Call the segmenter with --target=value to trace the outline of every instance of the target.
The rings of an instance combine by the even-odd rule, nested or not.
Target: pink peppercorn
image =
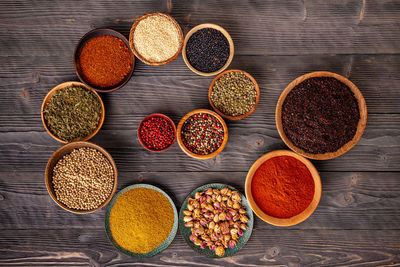
[[[174,143],[175,139],[175,129],[173,124],[167,119],[163,117],[155,115],[157,116],[152,116],[144,119],[141,123],[139,127],[139,138],[144,146],[150,150],[160,151],[168,148]]]

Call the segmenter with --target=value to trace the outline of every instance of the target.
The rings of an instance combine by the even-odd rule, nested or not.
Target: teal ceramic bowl
[[[225,249],[225,254],[221,257],[216,255],[214,251],[212,251],[207,247],[204,249],[199,248],[201,247],[195,245],[189,238],[191,234],[191,228],[185,227],[185,223],[183,220],[184,215],[183,212],[187,207],[189,198],[194,198],[196,192],[203,192],[210,188],[217,189],[221,189],[227,187],[231,190],[240,191],[231,186],[217,183],[207,184],[197,188],[189,194],[183,203],[179,215],[179,225],[180,231],[186,242],[192,249],[202,255],[212,258],[219,258],[231,256],[236,253],[246,244],[250,237],[252,232],[254,222],[254,218],[253,213],[249,204],[245,196],[241,193],[242,205],[246,210],[249,220],[246,224],[247,228],[242,236],[238,240],[237,245],[233,248],[229,248]]]
[[[157,187],[147,184],[136,184],[127,187],[118,192],[112,199],[108,205],[105,216],[105,227],[107,235],[112,244],[120,251],[129,256],[137,258],[146,258],[154,256],[158,254],[167,248],[172,242],[176,235],[178,227],[178,216],[176,207],[171,198],[162,190]],[[152,189],[159,192],[165,196],[169,201],[173,209],[174,215],[174,221],[171,232],[164,242],[152,251],[147,253],[134,253],[123,248],[118,245],[114,239],[111,233],[109,219],[111,211],[118,197],[128,191],[135,188],[145,188]]]

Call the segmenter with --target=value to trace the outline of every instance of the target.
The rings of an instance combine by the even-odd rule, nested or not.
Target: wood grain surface
[[[0,6],[0,266],[293,266],[400,266],[400,19],[400,0],[342,0],[334,1],[312,0],[267,1],[257,0],[227,1],[196,0],[188,1],[156,0],[120,0],[54,1],[2,0]],[[202,161],[190,158],[182,152],[177,144],[163,153],[152,153],[141,147],[136,135],[138,125],[145,116],[157,112],[165,113],[177,123],[189,111],[200,108],[210,108],[207,93],[213,77],[198,76],[187,68],[181,56],[166,66],[153,67],[136,60],[135,71],[127,85],[115,92],[101,95],[105,105],[106,117],[102,129],[91,141],[103,147],[113,156],[119,171],[118,190],[135,183],[149,183],[160,187],[170,195],[178,208],[188,193],[198,186],[213,182],[227,183],[243,191],[247,170],[261,155],[276,149],[287,149],[276,130],[274,117],[275,105],[283,89],[296,77],[312,71],[331,71],[347,77],[361,90],[367,103],[368,121],[365,132],[359,143],[345,155],[326,161],[313,161],[321,176],[322,186],[321,201],[314,214],[306,221],[293,227],[281,228],[270,225],[256,218],[254,231],[247,245],[235,256],[222,259],[208,259],[190,250],[179,233],[168,250],[150,259],[134,259],[120,253],[108,242],[104,229],[104,209],[88,215],[71,214],[58,207],[48,195],[44,180],[44,170],[49,157],[61,144],[50,137],[41,124],[40,107],[47,92],[59,83],[78,79],[74,71],[73,56],[75,45],[86,32],[99,27],[109,27],[127,36],[134,21],[143,14],[156,11],[165,12],[175,17],[185,34],[194,26],[203,23],[214,23],[226,28],[234,41],[235,55],[229,69],[236,68],[249,72],[259,84],[261,93],[258,107],[252,115],[242,121],[228,121],[229,141],[223,152],[213,159]]]

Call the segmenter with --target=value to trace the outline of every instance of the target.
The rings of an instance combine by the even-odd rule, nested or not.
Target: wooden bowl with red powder
[[[251,207],[255,214],[264,221],[273,225],[280,226],[290,226],[295,225],[307,219],[315,210],[319,203],[321,195],[321,180],[318,172],[311,162],[305,158],[289,150],[277,150],[268,153],[259,158],[252,166],[248,172],[245,184],[245,193]]]
[[[105,28],[98,28],[86,33],[80,40],[75,49],[74,56],[74,64],[76,72],[79,78],[84,84],[97,91],[104,92],[110,92],[119,89],[127,83],[131,77],[134,69],[135,61],[134,55],[130,48],[128,40],[120,33],[114,30]]]

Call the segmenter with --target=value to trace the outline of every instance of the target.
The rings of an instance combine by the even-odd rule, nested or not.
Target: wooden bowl
[[[99,146],[90,142],[78,141],[76,142],[69,143],[57,149],[50,158],[47,164],[45,171],[45,181],[48,192],[50,196],[59,206],[68,211],[81,214],[84,213],[90,213],[99,210],[105,206],[112,198],[116,191],[118,182],[118,174],[116,165],[112,157],[106,150]],[[95,209],[91,210],[80,210],[72,209],[68,207],[64,204],[57,200],[56,195],[54,191],[52,183],[53,169],[59,160],[65,155],[71,153],[75,149],[81,148],[82,147],[87,147],[95,149],[103,154],[108,160],[112,166],[114,173],[114,183],[113,188],[111,193],[105,201],[100,206]]]
[[[214,78],[210,85],[208,94],[209,102],[213,109],[220,115],[224,118],[231,120],[240,120],[245,118],[252,114],[254,112],[258,105],[260,96],[260,90],[258,84],[254,78],[248,73],[244,71],[236,69],[230,69],[232,70],[227,70],[221,73]],[[213,103],[211,99],[211,96],[215,82],[222,76],[231,72],[241,72],[250,79],[255,86],[256,93],[257,93],[255,105],[246,113],[238,116],[234,116],[226,115],[216,108]]]
[[[334,158],[344,154],[354,147],[361,138],[364,132],[366,126],[367,120],[367,109],[365,100],[362,94],[355,84],[346,78],[338,74],[322,71],[317,71],[319,72],[314,72],[303,75],[297,78],[288,85],[282,93],[277,103],[275,115],[275,119],[277,128],[280,136],[284,142],[290,149],[299,154],[303,156],[311,159],[320,160],[325,160]],[[306,152],[302,149],[295,146],[292,142],[286,135],[283,129],[281,116],[282,114],[282,106],[285,99],[289,92],[296,86],[302,82],[313,77],[331,77],[335,78],[341,82],[348,86],[353,93],[358,103],[359,110],[360,114],[360,119],[358,123],[356,133],[352,139],[336,151],[319,154],[314,154]]]
[[[91,88],[100,92],[111,92],[116,90],[120,88],[126,84],[130,79],[133,73],[135,64],[135,58],[130,48],[128,40],[120,33],[114,30],[106,28],[99,28],[88,32],[81,38],[76,47],[74,53],[74,64],[76,72],[80,80],[86,85]],[[97,37],[104,35],[110,35],[118,38],[123,41],[128,48],[129,52],[131,56],[131,69],[129,73],[125,76],[121,82],[114,86],[108,87],[97,87],[91,84],[85,80],[82,74],[82,71],[80,67],[79,60],[80,54],[85,44],[91,39]]]
[[[46,130],[50,135],[52,137],[58,141],[63,143],[67,143],[77,141],[86,141],[90,139],[96,135],[102,126],[104,122],[105,116],[105,109],[104,104],[97,92],[86,85],[80,82],[71,81],[69,82],[65,82],[60,84],[56,86],[48,92],[48,93],[44,99],[41,108],[41,117],[43,125]],[[51,132],[49,128],[47,127],[46,122],[44,116],[44,110],[46,106],[55,92],[59,90],[72,86],[78,86],[86,89],[92,92],[96,95],[100,102],[101,103],[102,113],[99,123],[98,127],[89,135],[85,137],[81,138],[76,138],[68,141],[61,139]]]
[[[172,119],[165,115],[160,113],[155,113],[145,117],[140,123],[138,129],[137,134],[140,144],[146,149],[152,152],[162,152],[167,150],[171,147],[172,147],[175,142],[176,138],[176,128],[175,124]],[[147,121],[149,119],[153,117],[160,117],[165,119],[170,122],[173,128],[174,134],[175,137],[173,141],[169,146],[164,149],[160,150],[156,150],[148,148],[144,143],[142,139],[140,134],[140,130],[142,126],[143,122]]]
[[[185,153],[191,157],[198,159],[209,159],[214,157],[221,153],[222,151],[225,147],[227,143],[228,139],[228,129],[226,124],[222,117],[220,116],[215,112],[210,110],[204,109],[198,109],[190,112],[183,117],[179,123],[177,129],[177,137],[178,143],[180,147]],[[183,124],[188,118],[197,113],[206,113],[215,116],[220,122],[223,126],[224,130],[224,138],[222,143],[220,147],[215,151],[209,154],[205,155],[199,155],[194,153],[187,149],[183,142],[181,133]]]
[[[133,52],[137,58],[147,65],[156,66],[166,65],[174,60],[178,57],[182,50],[183,42],[183,33],[181,28],[178,22],[171,16],[167,14],[159,12],[152,12],[154,13],[149,13],[145,14],[138,18],[132,26],[130,31],[129,40],[129,44]],[[178,30],[180,38],[180,45],[179,49],[175,55],[169,59],[166,60],[161,62],[152,62],[147,60],[139,54],[137,50],[135,48],[133,41],[133,35],[136,27],[140,21],[150,16],[156,16],[154,15],[158,15],[166,17],[172,21],[175,25]]]
[[[232,61],[234,54],[234,44],[232,39],[228,32],[225,29],[218,25],[209,23],[204,23],[206,24],[201,24],[196,26],[193,28],[186,34],[183,46],[182,55],[185,63],[190,70],[199,75],[206,76],[213,76],[218,74],[223,71],[229,66]],[[208,73],[202,72],[194,68],[189,62],[186,55],[186,46],[188,41],[193,34],[199,30],[203,29],[205,28],[211,28],[215,29],[219,31],[225,36],[228,41],[230,48],[230,54],[227,61],[224,66],[220,69],[214,72]]]
[[[287,150],[277,150],[268,153],[259,158],[251,167],[247,175],[245,183],[245,193],[248,200],[252,209],[257,216],[264,221],[270,224],[278,226],[291,226],[299,223],[307,219],[314,212],[318,205],[320,200],[321,194],[321,182],[320,177],[318,172],[311,162],[305,158],[291,151]],[[253,177],[256,171],[263,163],[269,159],[278,156],[290,156],[304,163],[310,172],[313,178],[315,187],[314,192],[314,196],[310,204],[304,211],[299,214],[289,218],[277,218],[269,215],[262,211],[258,206],[254,200],[251,189],[251,185]]]

